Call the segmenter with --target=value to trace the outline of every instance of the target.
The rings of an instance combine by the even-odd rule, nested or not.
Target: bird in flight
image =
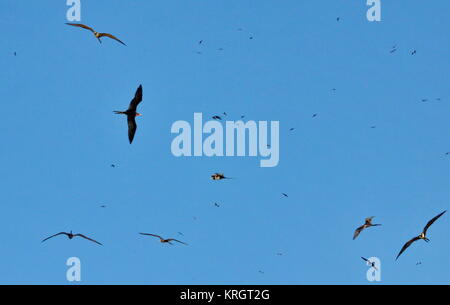
[[[216,115],[212,117],[214,120],[222,120],[222,118],[220,116]]]
[[[95,31],[95,30],[88,26],[82,24],[66,23],[68,25],[82,28],[91,31],[101,44],[102,42],[100,38],[105,37],[107,37],[113,39],[122,44],[126,46],[126,44],[119,39],[113,35],[108,33],[100,33]]]
[[[413,50],[411,54],[412,55],[414,55],[418,52],[415,50]]]
[[[439,218],[444,214],[447,212],[445,211],[444,211],[433,218],[428,222],[424,228],[422,233],[418,236],[413,238],[406,243],[402,248],[396,258],[396,261],[404,251],[413,243],[421,239],[428,243],[430,241],[426,236],[427,231],[432,224]]]
[[[282,193],[283,196],[285,197],[289,197],[286,193]]]
[[[187,244],[183,242],[176,239],[171,238],[167,239],[165,239],[158,235],[147,233],[139,233],[139,234],[147,236],[152,236],[158,238],[159,238],[161,243],[167,243],[172,245],[171,241],[177,241],[175,242],[181,243],[187,245]]]
[[[374,269],[378,271],[377,267],[375,266],[375,262],[371,262],[371,261],[363,257],[360,257],[365,261],[366,261],[368,265],[374,268]]]
[[[318,114],[316,113],[312,115],[312,119],[313,118],[317,117]]]
[[[214,203],[215,207],[219,207],[221,206],[217,203]]]
[[[71,230],[70,233],[65,232],[61,232],[53,235],[42,240],[42,242],[45,242],[47,240],[60,235],[66,235],[69,239],[73,239],[75,237],[81,237],[87,240],[91,241],[100,245],[102,245],[101,243],[90,238],[82,234],[73,234]]]
[[[211,175],[212,180],[218,180],[227,179],[231,179],[233,178],[225,177],[224,174],[220,173],[214,173],[216,174]]]
[[[142,101],[143,93],[142,85],[140,85],[137,90],[135,94],[135,96],[130,103],[128,110],[124,111],[114,111],[114,113],[127,115],[128,127],[128,135],[130,144],[132,143],[134,138],[137,127],[135,119],[135,117],[140,116],[142,115],[136,111],[139,104]]]
[[[374,226],[381,226],[381,224],[373,224],[372,221],[374,217],[373,215],[372,217],[366,218],[365,221],[364,225],[361,226],[356,229],[354,233],[353,240],[355,240],[364,229]]]

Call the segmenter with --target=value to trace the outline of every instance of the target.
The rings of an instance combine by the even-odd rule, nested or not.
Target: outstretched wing
[[[355,230],[353,238],[354,241],[365,228],[365,225],[363,225],[359,227]]]
[[[182,244],[187,245],[189,244],[183,242],[176,239],[171,238],[171,239],[166,240],[169,242],[174,241],[175,241]]]
[[[102,245],[101,243],[86,236],[82,234],[75,234],[74,236],[82,237],[83,238],[87,240],[91,241],[100,245]]]
[[[414,238],[407,242],[402,248],[396,258],[396,261],[399,257],[411,244],[420,239],[420,237],[414,237]]]
[[[130,112],[130,110],[135,112],[137,109],[137,107],[142,100],[143,96],[143,89],[141,84],[137,89],[134,97],[131,101],[128,109]]]
[[[135,120],[135,116],[128,115],[127,117],[128,125],[128,135],[130,144],[132,143],[137,129],[137,125]]]
[[[68,237],[68,234],[64,232],[59,232],[61,233],[58,233],[46,238],[43,240],[41,241],[44,242],[47,240],[60,235],[67,235]]]
[[[163,239],[161,236],[153,234],[147,233],[139,233],[139,234],[147,236],[151,236],[156,237],[160,239]]]
[[[108,37],[117,41],[122,44],[126,46],[126,44],[119,39],[113,35],[108,33],[99,33],[99,38],[102,37]]]
[[[66,24],[68,25],[78,27],[89,30],[90,31],[93,33],[95,32],[94,29],[93,29],[90,27],[83,24],[67,23]]]
[[[445,211],[436,216],[428,222],[424,229],[423,233],[426,235],[426,233],[429,227],[439,218],[448,211]]]

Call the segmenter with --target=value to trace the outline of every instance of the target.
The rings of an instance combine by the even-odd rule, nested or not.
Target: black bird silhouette
[[[414,55],[418,52],[415,50],[413,50],[411,54],[412,55]]]
[[[381,224],[372,224],[372,219],[373,221],[374,216],[370,217],[365,219],[365,224],[357,228],[354,233],[353,240],[355,240],[364,229],[374,226],[381,226]]]
[[[14,56],[17,56],[17,54],[18,53],[14,52]]]
[[[222,118],[220,116],[216,115],[212,117],[214,120],[222,120]]]
[[[61,232],[53,235],[42,240],[42,242],[45,242],[47,240],[60,235],[66,235],[69,239],[73,239],[75,237],[81,237],[87,240],[91,241],[100,245],[102,245],[101,243],[90,238],[82,234],[73,234],[71,230],[70,233],[65,232]]]
[[[113,35],[108,33],[101,33],[97,32],[93,29],[90,27],[83,24],[65,23],[68,25],[81,28],[86,29],[92,32],[101,44],[102,42],[100,38],[103,37],[107,37],[113,39],[126,46],[126,44],[119,39]]]
[[[439,218],[444,214],[447,212],[445,211],[444,211],[433,218],[428,222],[424,228],[422,233],[418,236],[413,238],[406,243],[402,248],[396,258],[396,261],[404,251],[413,243],[421,239],[428,243],[430,241],[426,236],[427,231],[432,224]]]
[[[363,257],[361,257],[363,260],[367,262],[367,264],[374,268],[376,270],[378,270],[376,266],[375,267],[375,262],[371,262],[371,261]]]
[[[214,173],[216,174],[211,175],[212,180],[218,180],[227,179],[231,179],[233,178],[225,177],[224,174],[220,173]]]
[[[221,206],[217,203],[215,203],[213,204],[217,207],[219,207]]]
[[[286,193],[282,193],[283,196],[288,197],[289,197]]]
[[[201,40],[197,43],[200,44],[204,43],[203,42],[203,40]]]
[[[130,144],[132,143],[134,138],[137,127],[135,119],[135,117],[140,116],[141,116],[141,114],[136,112],[137,108],[137,107],[142,100],[143,94],[143,92],[142,85],[140,85],[137,90],[135,94],[135,96],[130,103],[128,110],[124,111],[114,111],[114,113],[127,115],[128,127],[128,136]]]
[[[167,243],[172,245],[171,241],[177,241],[175,242],[181,243],[187,245],[187,244],[183,242],[173,238],[165,239],[158,235],[147,233],[139,233],[139,234],[147,236],[152,236],[158,238],[159,238],[161,243]]]
[[[316,116],[319,114],[315,113],[317,114],[313,114],[312,118],[318,117]]]

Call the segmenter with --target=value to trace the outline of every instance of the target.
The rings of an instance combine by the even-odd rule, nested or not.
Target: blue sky
[[[367,22],[365,1],[226,0],[170,1],[82,1],[82,23],[118,36],[129,46],[125,47],[105,38],[101,46],[89,32],[67,26],[65,1],[28,1],[6,0],[0,1],[0,23],[4,30],[0,45],[0,92],[3,115],[0,126],[2,132],[0,201],[1,205],[0,284],[67,284],[65,260],[75,255],[82,261],[82,284],[366,284],[366,266],[359,256],[380,257],[382,264],[382,284],[449,284],[449,215],[445,215],[428,230],[431,243],[417,242],[395,263],[395,256],[406,241],[419,233],[430,218],[449,208],[448,144],[449,120],[448,1],[382,1],[382,22]],[[178,120],[192,121],[194,112],[202,112],[206,118],[226,111],[229,119],[280,121],[280,164],[273,168],[259,168],[259,158],[175,158],[170,151],[172,123]],[[139,109],[138,130],[133,145],[128,144],[125,118],[111,112],[125,109],[139,84],[144,86],[144,99]],[[104,243],[103,247],[82,240],[59,237],[42,244],[41,240],[49,235],[70,230],[86,234]],[[165,246],[153,239],[137,235],[142,231],[178,238],[190,245]],[[365,230],[356,241],[351,240],[354,230],[373,214],[382,227]],[[237,179],[216,182],[209,178],[216,171]],[[389,53],[395,44],[398,51]]]

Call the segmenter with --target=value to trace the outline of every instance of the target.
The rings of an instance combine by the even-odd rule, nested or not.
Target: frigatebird
[[[224,174],[220,173],[214,173],[216,174],[211,175],[212,180],[218,180],[227,179],[231,179],[233,178],[225,177]]]
[[[101,44],[102,42],[100,38],[103,37],[108,37],[117,41],[122,44],[126,46],[126,44],[119,39],[113,35],[108,33],[101,33],[97,32],[93,29],[90,27],[83,24],[65,23],[68,25],[82,28],[91,31]]]
[[[363,257],[360,257],[365,261],[366,261],[368,265],[372,267],[376,270],[378,270],[376,266],[375,267],[375,262],[371,262],[371,261]]]
[[[430,241],[426,236],[427,231],[430,226],[439,218],[444,214],[447,212],[445,211],[444,211],[433,218],[428,222],[424,228],[422,233],[418,236],[413,238],[406,243],[402,248],[396,258],[396,261],[402,253],[413,243],[421,239],[428,243]]]
[[[137,90],[135,94],[135,96],[130,103],[128,110],[124,111],[114,111],[114,113],[127,115],[128,127],[128,136],[130,144],[132,143],[134,138],[137,127],[135,119],[135,117],[140,116],[141,116],[141,114],[136,112],[137,108],[137,107],[142,100],[143,94],[143,92],[142,85],[140,85]]]
[[[354,233],[353,240],[355,240],[364,229],[374,226],[381,226],[381,224],[372,224],[372,221],[375,216],[373,216],[365,219],[365,224],[357,228]]]
[[[47,240],[60,235],[66,235],[69,239],[73,239],[75,237],[81,237],[87,240],[91,241],[100,245],[102,245],[101,243],[90,238],[82,234],[73,234],[71,230],[70,233],[65,232],[61,232],[53,235],[42,240],[42,242],[45,242]]]
[[[159,238],[161,243],[167,243],[172,245],[172,243],[170,242],[174,241],[187,245],[187,244],[183,242],[173,238],[165,239],[162,237],[158,235],[147,233],[139,233],[139,234],[147,236],[151,236]]]

